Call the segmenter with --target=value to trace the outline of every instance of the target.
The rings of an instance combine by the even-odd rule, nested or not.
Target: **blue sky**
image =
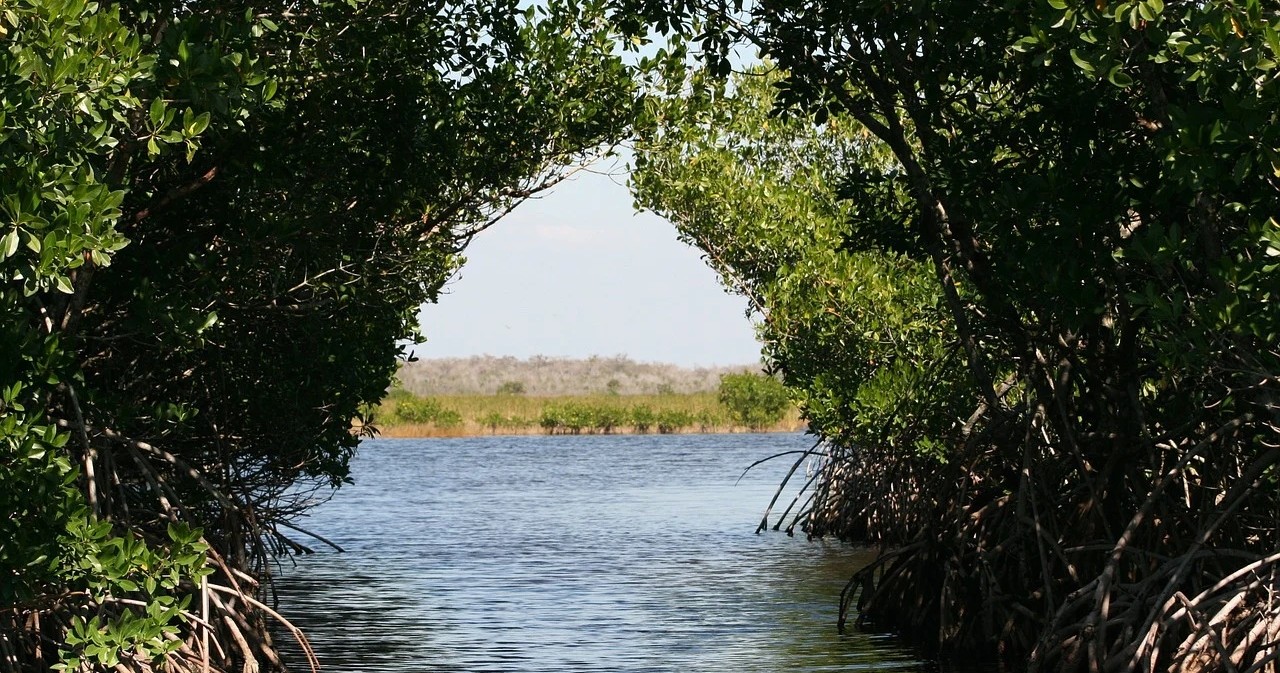
[[[419,318],[429,342],[412,350],[421,358],[479,355],[552,356],[626,355],[635,360],[689,365],[746,364],[759,361],[759,350],[750,321],[745,317],[746,299],[725,293],[697,250],[677,241],[673,225],[651,213],[635,214],[622,177],[583,172],[539,199],[524,203],[490,229],[477,236],[466,252],[467,264],[447,287],[439,303],[423,307]]]

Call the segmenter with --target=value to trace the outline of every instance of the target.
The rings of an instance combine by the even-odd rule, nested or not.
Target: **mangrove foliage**
[[[695,46],[706,67],[690,74],[673,68],[647,111],[633,182],[638,204],[667,216],[759,313],[768,360],[791,387],[822,442],[825,467],[787,527],[879,546],[884,553],[850,585],[860,622],[902,631],[948,653],[986,653],[1035,671],[1275,670],[1280,653],[1280,483],[1280,272],[1280,78],[1280,15],[1272,2],[1045,1],[1009,3],[765,0],[755,3],[620,1],[633,30],[666,32],[678,57]],[[731,74],[744,48],[768,60],[751,72]]]
[[[274,553],[306,552],[310,542],[287,520],[315,502],[313,492],[342,484],[358,440],[352,422],[384,395],[402,354],[400,344],[417,337],[417,308],[434,299],[473,234],[623,136],[634,97],[630,75],[615,53],[615,40],[592,8],[553,2],[524,10],[515,2],[314,1],[310,2],[13,0],[0,5],[0,619],[0,671],[251,671],[282,666],[267,623],[282,621],[265,590]],[[284,623],[276,633],[303,642],[303,634]]]

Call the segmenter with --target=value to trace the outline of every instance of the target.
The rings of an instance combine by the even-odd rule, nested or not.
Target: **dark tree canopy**
[[[435,298],[471,237],[525,198],[562,179],[568,167],[608,148],[625,133],[634,99],[632,82],[594,8],[555,2],[524,10],[514,2],[317,2],[313,3],[151,2],[98,3],[21,0],[0,11],[0,350],[0,653],[0,670],[43,670],[62,659],[73,671],[166,664],[173,671],[276,664],[259,585],[270,571],[267,554],[308,549],[286,520],[314,500],[310,490],[342,484],[364,414],[387,390],[405,339],[416,338],[418,307]]]
[[[1280,15],[1260,2],[1033,2],[981,7],[959,2],[816,2],[704,3],[623,3],[626,13],[700,43],[712,76],[727,76],[735,44],[756,47],[776,71],[771,123],[792,125],[738,136],[724,122],[761,114],[752,82],[737,80],[703,114],[698,81],[667,82],[675,97],[656,111],[636,182],[640,203],[671,216],[732,285],[752,296],[765,317],[766,349],[829,442],[829,473],[797,526],[895,549],[864,575],[861,618],[920,634],[939,647],[1001,654],[1041,670],[1175,669],[1262,666],[1275,652],[1264,634],[1279,631],[1280,612],[1262,598],[1277,587],[1276,467],[1280,457],[1278,378],[1280,211],[1280,84],[1274,74],[1280,54]],[[745,189],[741,178],[697,174],[697,165],[728,153],[762,157],[761,143],[794,158],[746,177],[758,200],[716,199]],[[831,131],[851,124],[873,150],[832,155]],[[903,329],[873,309],[878,297],[937,328]],[[805,193],[840,197],[810,216],[798,204]],[[799,189],[767,185],[772,176],[804,176]],[[861,276],[846,267],[859,259],[881,268]],[[807,221],[819,235],[797,243]],[[826,153],[815,178],[805,170]]]

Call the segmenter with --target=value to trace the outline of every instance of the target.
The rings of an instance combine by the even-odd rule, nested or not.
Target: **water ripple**
[[[867,556],[843,545],[794,539],[778,533],[754,535],[755,526],[788,464],[782,459],[738,478],[749,463],[778,451],[808,448],[810,439],[797,435],[644,436],[479,438],[458,440],[382,440],[365,442],[351,468],[356,484],[343,489],[302,524],[345,547],[346,553],[321,552],[284,565],[276,586],[285,613],[309,633],[325,669],[354,672],[486,671],[642,672],[925,671],[931,666],[889,639],[866,634],[837,634],[834,625],[840,588]]]

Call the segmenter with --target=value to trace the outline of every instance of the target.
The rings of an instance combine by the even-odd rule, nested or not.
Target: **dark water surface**
[[[324,550],[284,566],[277,587],[286,615],[309,633],[325,670],[378,673],[433,671],[650,671],[654,672],[925,671],[933,667],[887,638],[860,633],[836,634],[839,590],[867,555],[835,543],[812,542],[778,533],[754,534],[755,527],[792,458],[782,458],[757,468],[738,481],[745,466],[774,453],[808,448],[810,440],[802,435],[549,436],[366,441],[351,468],[355,485],[345,487],[301,524],[345,547],[346,554]]]

